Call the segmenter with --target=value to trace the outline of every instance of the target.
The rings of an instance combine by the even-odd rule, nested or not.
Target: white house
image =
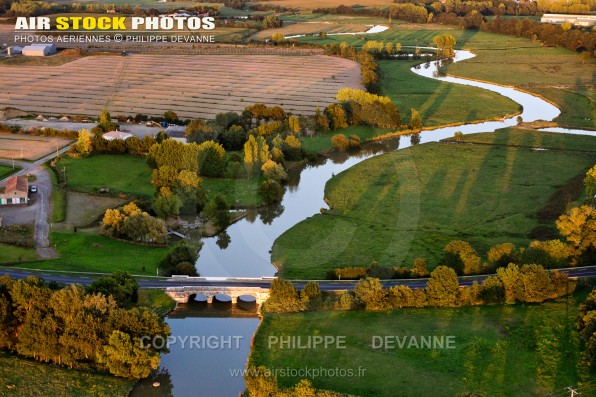
[[[103,138],[109,141],[117,139],[124,140],[125,140],[133,136],[132,134],[124,132],[119,131],[115,130],[117,131],[111,131],[107,133],[103,134]]]
[[[27,56],[46,56],[54,54],[57,52],[56,46],[52,44],[33,44],[26,46],[22,49],[22,55]]]

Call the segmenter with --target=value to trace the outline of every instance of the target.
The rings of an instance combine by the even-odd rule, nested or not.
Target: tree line
[[[584,2],[580,0],[576,0],[563,4],[546,0],[535,2],[497,1],[470,1],[448,0],[444,3],[438,2],[429,3],[418,1],[411,3],[397,4],[385,9],[365,8],[356,8],[341,6],[334,8],[323,8],[312,11],[317,13],[370,15],[400,19],[416,23],[436,23],[454,25],[468,29],[478,29],[489,32],[529,38],[543,43],[549,46],[561,46],[576,52],[584,52],[593,57],[596,46],[596,31],[579,27],[573,27],[569,24],[558,25],[541,22],[527,18],[501,18],[505,16],[530,16],[539,14],[543,12],[560,12],[587,13],[596,7],[593,2]]]
[[[136,292],[136,281],[126,274],[115,274],[112,281],[96,281],[87,290],[78,285],[71,285],[59,290],[55,285],[49,285],[39,278],[31,276],[23,280],[14,280],[7,276],[0,277],[0,350],[14,353],[43,362],[52,363],[70,368],[107,372],[116,376],[137,379],[147,377],[151,370],[158,368],[160,351],[152,347],[145,348],[141,344],[141,337],[146,336],[152,337],[159,336],[166,338],[171,332],[160,316],[143,307],[126,308]],[[107,291],[117,292],[116,296],[103,294]]]
[[[554,270],[549,272],[541,266],[533,264],[517,265],[512,263],[505,267],[498,268],[495,275],[489,276],[481,283],[474,282],[472,286],[460,286],[455,270],[446,266],[439,266],[431,272],[426,287],[421,289],[413,289],[406,285],[401,285],[385,288],[378,278],[370,277],[362,278],[351,291],[346,291],[340,294],[322,293],[317,282],[308,282],[300,292],[291,282],[281,279],[275,279],[272,284],[269,298],[263,306],[264,311],[273,313],[296,312],[306,310],[353,310],[357,309],[376,310],[387,310],[408,307],[453,307],[474,305],[528,302],[536,303],[566,295],[574,291],[575,285],[566,274]]]

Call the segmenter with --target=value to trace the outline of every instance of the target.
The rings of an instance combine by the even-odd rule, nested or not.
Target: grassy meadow
[[[12,166],[11,166],[0,164],[0,180],[1,180],[9,176],[15,172],[16,172],[21,168],[15,168],[15,170],[13,170]]]
[[[596,138],[538,132],[531,130],[504,129],[497,132],[477,135],[481,139],[499,141],[498,145],[466,145],[447,143],[429,143],[378,156],[363,162],[335,176],[326,184],[325,195],[332,209],[324,214],[317,214],[295,225],[276,240],[272,250],[272,261],[282,265],[281,273],[285,278],[324,279],[327,271],[336,267],[353,266],[368,266],[374,262],[387,266],[411,265],[416,257],[425,258],[432,270],[442,255],[442,249],[450,240],[468,240],[482,256],[494,244],[506,242],[522,245],[529,243],[532,230],[538,226],[537,211],[548,204],[554,192],[568,181],[583,173],[596,162],[594,153],[578,151],[579,147],[596,147]],[[533,148],[548,148],[551,144],[556,150],[533,150]],[[529,147],[516,147],[522,139]]]
[[[7,397],[34,397],[57,396],[88,397],[110,397],[115,396],[126,397],[134,385],[135,381],[119,378],[113,376],[77,371],[53,365],[36,362],[18,357],[0,354],[0,385],[1,395]]]
[[[416,75],[409,70],[421,61],[397,61],[385,60],[378,62],[382,81],[382,94],[391,98],[400,111],[402,123],[407,124],[410,120],[410,108],[418,109],[425,127],[437,126],[460,122],[469,122],[500,117],[520,111],[518,104],[503,96],[480,88],[442,82]]]
[[[299,368],[350,369],[358,375],[358,368],[365,368],[363,376],[343,377],[320,376],[310,380],[315,387],[366,397],[422,396],[451,397],[467,392],[475,392],[487,396],[531,396],[562,395],[563,388],[572,385],[585,395],[593,395],[596,378],[580,364],[579,339],[575,325],[579,304],[586,296],[577,293],[573,296],[538,305],[485,306],[481,307],[402,309],[386,312],[353,311],[296,313],[279,315],[266,315],[257,332],[250,360],[251,364],[275,368]],[[454,349],[440,349],[390,348],[374,348],[372,336],[416,337],[431,336],[454,336]],[[345,349],[291,349],[269,348],[269,336],[301,336],[303,341],[312,335],[331,336],[345,336]],[[278,382],[286,388],[295,384],[301,379],[293,377],[278,377]]]
[[[76,158],[64,157],[57,165],[58,171],[62,173],[66,168],[66,175],[67,185],[69,189],[82,192],[97,193],[103,185],[110,189],[110,194],[123,194],[143,198],[153,197],[154,189],[151,183],[151,170],[143,158],[130,155],[98,155],[86,158]]]
[[[50,244],[61,254],[59,259],[46,260],[27,264],[28,268],[43,269],[55,269],[75,272],[80,271],[111,273],[118,270],[126,271],[136,275],[155,275],[159,262],[169,251],[170,247],[159,247],[145,246],[118,240],[97,234],[95,230],[91,230],[75,233],[63,231],[51,231],[50,236]]]

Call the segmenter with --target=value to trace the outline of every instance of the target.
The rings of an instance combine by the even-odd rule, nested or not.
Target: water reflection
[[[240,302],[236,304],[215,301],[210,305],[200,295],[197,300],[184,305],[179,305],[178,309],[167,316],[166,320],[176,341],[169,346],[170,353],[162,354],[159,370],[150,377],[139,382],[131,393],[130,397],[193,397],[197,396],[224,397],[236,396],[245,390],[244,378],[231,371],[244,369],[250,349],[250,343],[260,321],[258,317],[256,302]],[[202,338],[215,337],[218,344],[197,343],[192,348],[189,341],[191,337]],[[161,384],[158,388],[151,386],[156,381]],[[226,340],[231,340],[232,344],[227,344]],[[183,344],[184,337],[187,342]]]

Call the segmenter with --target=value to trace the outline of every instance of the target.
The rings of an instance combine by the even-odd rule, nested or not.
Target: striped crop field
[[[256,103],[281,106],[287,111],[305,115],[314,114],[317,106],[322,108],[335,101],[337,91],[344,87],[361,88],[359,64],[349,60],[319,55],[310,56],[256,55],[131,55],[127,56],[91,56],[58,66],[0,66],[0,108],[8,107],[48,115],[98,115],[105,107],[114,115],[134,115],[138,113],[156,116],[173,109],[180,116],[186,118],[212,118],[218,113],[232,111],[241,112],[246,106]]]

